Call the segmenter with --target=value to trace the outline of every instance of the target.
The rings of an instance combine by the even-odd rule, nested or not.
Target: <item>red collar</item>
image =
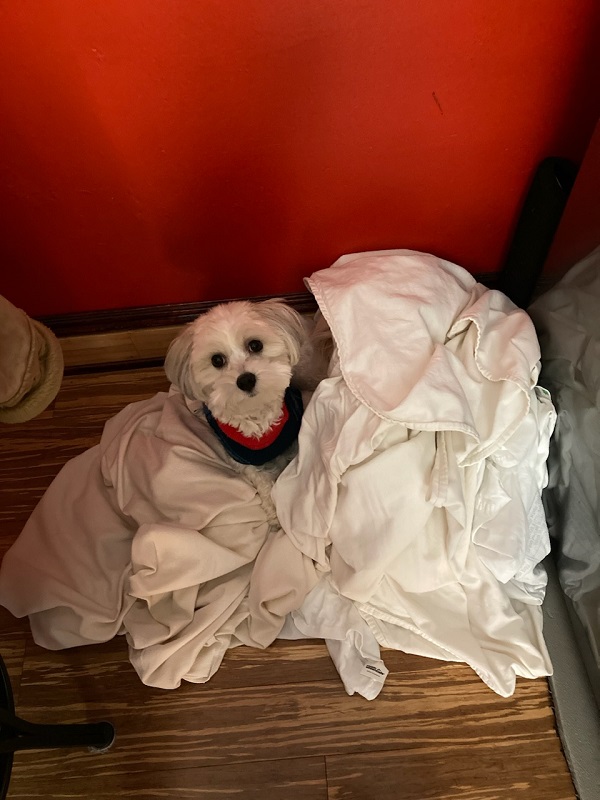
[[[289,418],[289,412],[287,406],[284,401],[281,415],[266,432],[259,437],[251,437],[247,436],[234,427],[215,419],[216,424],[219,428],[228,438],[245,447],[252,450],[260,450],[265,448],[272,444],[277,438]]]

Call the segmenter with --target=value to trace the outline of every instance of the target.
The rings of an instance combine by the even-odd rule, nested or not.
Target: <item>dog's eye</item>
[[[263,343],[257,339],[253,339],[248,342],[247,346],[249,351],[253,353],[260,353],[263,349]]]
[[[226,357],[218,352],[217,354],[212,355],[211,360],[212,365],[216,368],[219,369],[223,368],[226,364]]]

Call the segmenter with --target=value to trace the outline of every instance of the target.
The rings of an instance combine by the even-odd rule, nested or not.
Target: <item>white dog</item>
[[[203,414],[230,458],[230,463],[256,487],[272,522],[275,518],[270,493],[272,483],[294,454],[304,406],[326,369],[326,356],[319,357],[320,348],[314,346],[313,326],[282,301],[268,300],[260,302],[239,301],[218,305],[188,325],[169,347],[165,363],[166,376],[188,399],[202,403],[198,413]]]

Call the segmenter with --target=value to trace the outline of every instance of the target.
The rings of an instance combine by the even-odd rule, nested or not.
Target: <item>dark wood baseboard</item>
[[[38,317],[39,321],[46,325],[59,337],[67,337],[186,324],[222,301],[193,302],[71,313]],[[314,297],[308,292],[279,296],[300,313],[315,313],[317,306]],[[491,289],[498,288],[499,274],[493,274],[476,274],[474,278]],[[556,281],[552,276],[545,276],[540,279],[536,288],[535,296],[542,294],[550,288]],[[269,299],[274,296],[262,296],[250,299],[257,301]]]
[[[64,376],[81,375],[86,375],[104,373],[133,372],[135,370],[158,368],[162,368],[164,363],[164,357],[151,357],[119,361],[95,362],[92,358],[88,364],[70,365],[65,365],[64,370]]]
[[[53,331],[57,337],[68,337],[147,328],[164,327],[175,325],[182,325],[192,321],[216,305],[225,301],[205,301],[112,309],[41,316],[36,319]],[[310,313],[316,311],[317,306],[312,294],[307,292],[279,296],[300,313]],[[231,298],[246,300],[260,301],[270,299],[276,296],[261,296],[253,298]]]

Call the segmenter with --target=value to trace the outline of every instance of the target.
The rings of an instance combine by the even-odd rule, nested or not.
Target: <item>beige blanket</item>
[[[205,682],[215,673],[227,648],[241,644],[265,648],[278,636],[288,612],[298,607],[318,579],[312,561],[300,553],[280,531],[271,533],[255,489],[230,467],[205,420],[192,414],[179,393],[174,392],[130,405],[107,423],[100,444],[65,464],[1,565],[0,602],[18,616],[29,615],[35,642],[51,650],[105,641],[120,633],[127,635],[132,663],[145,684],[172,689],[182,681]]]

